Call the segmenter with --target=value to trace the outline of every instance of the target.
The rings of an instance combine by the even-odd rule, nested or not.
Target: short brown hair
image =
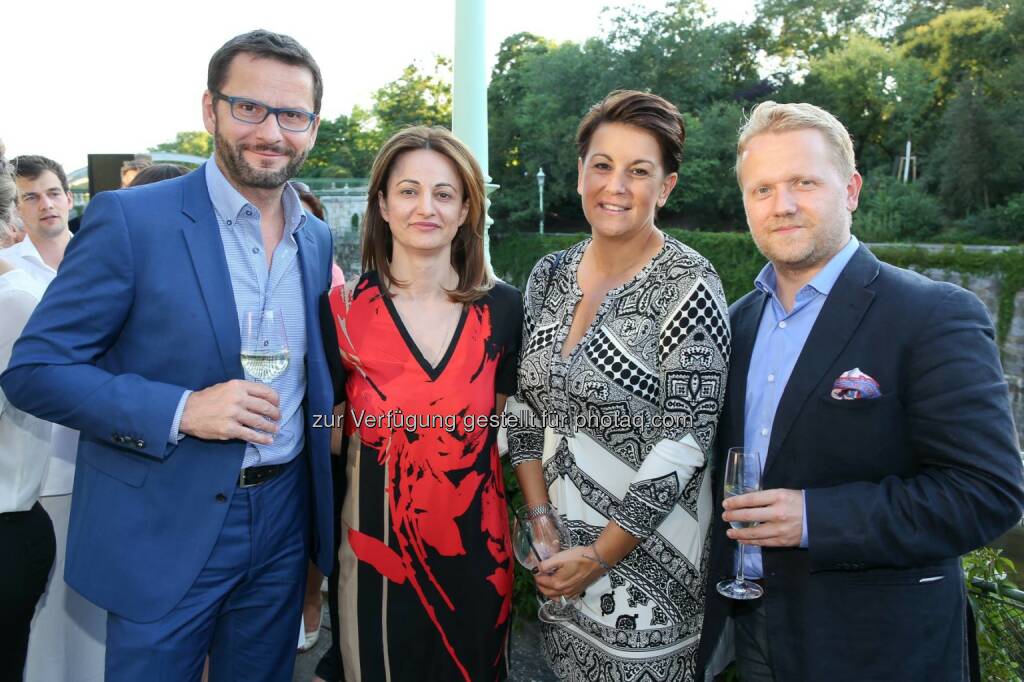
[[[658,95],[632,90],[617,90],[610,93],[600,102],[592,106],[579,125],[576,137],[579,158],[585,158],[593,135],[599,126],[605,123],[619,123],[633,126],[650,133],[656,140],[661,151],[663,168],[666,174],[676,173],[680,167],[685,136],[685,127],[682,116],[676,106]]]
[[[848,131],[838,119],[826,110],[808,103],[794,103],[782,104],[768,100],[759,104],[752,110],[748,119],[740,129],[736,154],[736,173],[738,182],[742,155],[751,139],[759,134],[771,132],[776,133],[809,129],[818,130],[824,137],[833,155],[837,170],[848,179],[856,172],[855,154],[851,137]]]
[[[319,114],[323,95],[323,81],[319,67],[309,52],[292,37],[263,30],[255,30],[234,37],[218,49],[211,58],[208,67],[207,89],[211,93],[219,93],[227,78],[230,65],[235,56],[244,53],[252,55],[257,58],[276,60],[292,66],[304,66],[311,72],[313,79],[313,87],[314,113]]]
[[[389,225],[384,219],[380,209],[380,196],[387,197],[387,187],[391,172],[400,156],[409,151],[428,149],[442,154],[453,162],[463,185],[468,209],[466,221],[459,228],[451,246],[451,263],[458,274],[459,280],[456,290],[447,292],[451,300],[463,303],[471,302],[481,297],[494,286],[494,276],[484,257],[485,196],[483,175],[479,165],[468,148],[448,130],[442,127],[413,126],[402,130],[392,136],[382,147],[373,162],[368,189],[369,200],[363,220],[361,261],[364,271],[375,270],[379,275],[381,289],[390,296],[389,284],[401,287],[406,284],[392,278],[390,271],[390,262],[393,251],[393,240]]]

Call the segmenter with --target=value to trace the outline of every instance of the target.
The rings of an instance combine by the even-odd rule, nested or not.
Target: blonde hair
[[[740,182],[740,162],[747,145],[752,138],[763,133],[779,133],[798,130],[813,129],[821,132],[831,150],[836,163],[837,170],[847,179],[857,172],[853,144],[849,132],[837,118],[820,107],[806,103],[795,103],[781,104],[770,100],[758,104],[751,112],[746,122],[741,127],[737,144],[735,172]]]
[[[390,270],[393,242],[391,231],[381,212],[378,197],[387,195],[389,177],[399,157],[406,152],[422,149],[438,152],[453,162],[463,186],[468,209],[466,220],[459,228],[451,245],[451,263],[459,277],[457,289],[448,292],[449,299],[467,304],[482,297],[494,286],[495,278],[484,257],[485,189],[483,174],[479,165],[467,147],[448,130],[442,127],[413,126],[402,130],[392,136],[379,151],[373,163],[368,190],[369,199],[363,221],[361,262],[365,271],[374,270],[379,274],[380,286],[386,294],[391,295],[390,285],[403,287],[406,283],[393,279]]]

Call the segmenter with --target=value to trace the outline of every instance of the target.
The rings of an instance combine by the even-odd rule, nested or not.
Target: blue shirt
[[[274,252],[268,269],[260,227],[260,212],[227,181],[212,157],[205,165],[206,182],[217,219],[229,272],[241,335],[243,317],[246,311],[278,310],[283,318],[289,353],[289,364],[285,371],[269,384],[279,395],[280,429],[271,445],[247,444],[242,467],[287,463],[299,454],[304,444],[304,420],[302,401],[306,391],[305,359],[306,347],[305,306],[295,233],[305,224],[305,215],[296,191],[287,183],[281,198],[285,218],[283,235]],[[172,443],[180,438],[178,429],[185,402],[190,392],[186,391],[179,404],[172,427]]]
[[[850,240],[809,283],[797,292],[792,310],[787,313],[777,293],[777,277],[773,265],[769,262],[761,271],[755,281],[755,287],[767,295],[767,302],[761,318],[752,352],[746,383],[744,425],[744,448],[759,452],[761,473],[768,450],[775,416],[780,401],[798,358],[831,289],[859,246],[858,240],[851,236]],[[744,571],[747,578],[764,577],[760,547],[747,546],[744,551]],[[803,534],[801,546],[806,547],[808,543],[805,508]],[[746,478],[749,485],[754,475],[751,470]]]

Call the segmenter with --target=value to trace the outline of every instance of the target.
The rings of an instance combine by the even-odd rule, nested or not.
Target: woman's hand
[[[594,556],[593,551],[588,545],[561,551],[540,564],[534,577],[537,588],[544,596],[550,599],[561,597],[576,597],[603,575],[604,571],[599,563],[590,558]]]

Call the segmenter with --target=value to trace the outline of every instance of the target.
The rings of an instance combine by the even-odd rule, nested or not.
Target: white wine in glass
[[[243,313],[241,343],[241,364],[246,374],[261,383],[269,384],[285,371],[289,363],[289,353],[283,318],[280,312],[274,309],[247,311]]]
[[[738,447],[728,449],[724,473],[724,497],[727,498],[760,490],[761,486],[761,465],[759,452]],[[743,600],[755,599],[763,595],[763,587],[744,578],[744,543],[738,543],[739,548],[738,573],[734,579],[721,581],[716,586],[717,591],[724,596],[732,599]],[[755,526],[757,522],[729,521],[733,528],[746,528]]]

